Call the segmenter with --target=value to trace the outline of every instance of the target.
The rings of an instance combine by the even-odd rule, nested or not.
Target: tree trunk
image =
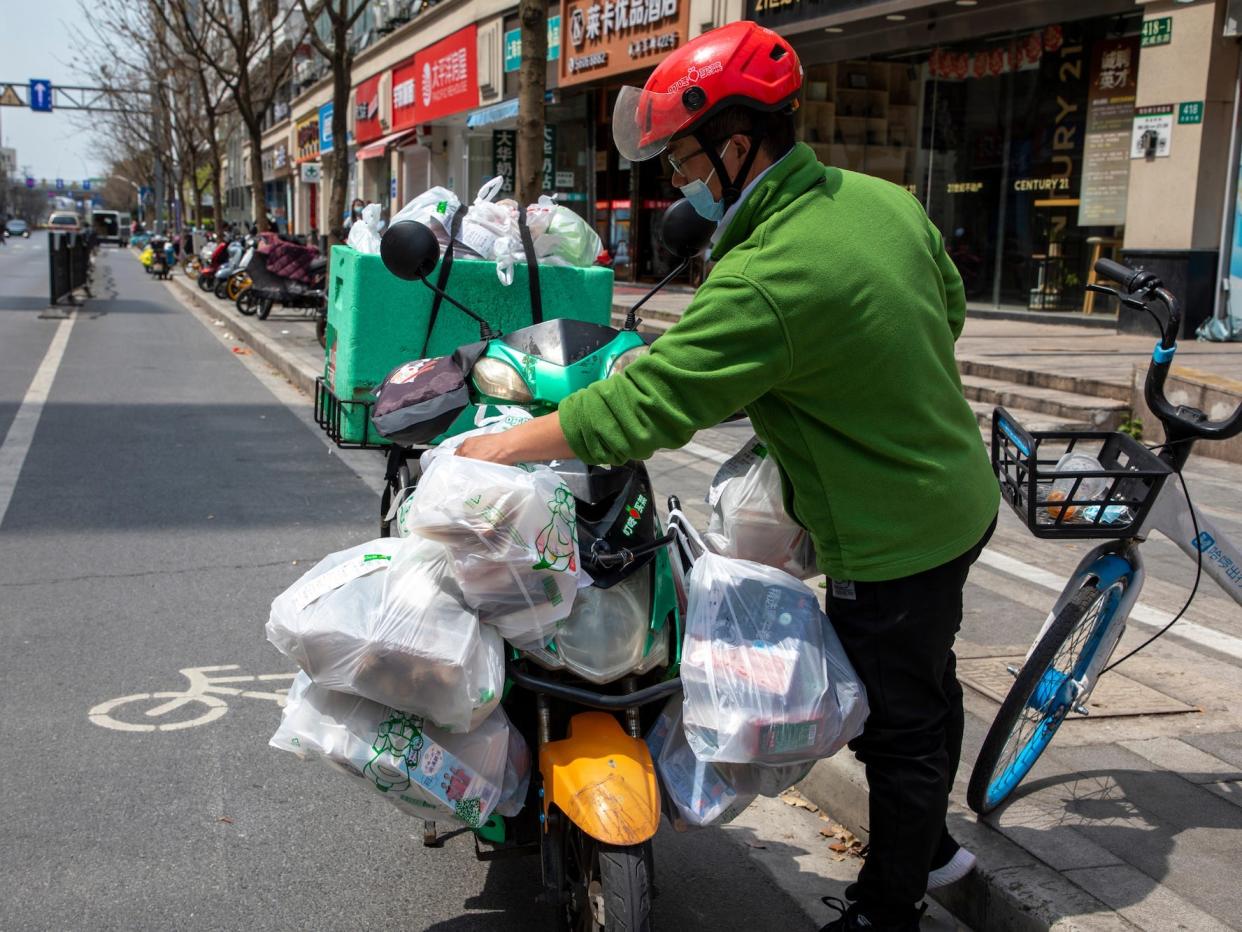
[[[542,192],[544,148],[547,41],[547,0],[520,0],[519,13],[521,28],[521,61],[519,73],[519,111],[517,123],[517,155],[516,176],[517,200],[524,205],[534,203]]]
[[[348,47],[347,28],[342,20],[338,20],[342,27],[335,29],[333,67],[333,97],[334,103],[332,123],[333,149],[331,156],[331,184],[328,207],[330,245],[342,244],[346,241],[342,218],[344,214],[349,176],[349,167],[347,133],[347,121],[353,56]]]
[[[250,148],[250,166],[252,201],[254,223],[260,231],[271,231],[272,227],[269,221],[264,187],[262,163],[262,138],[260,128],[257,119],[253,124],[247,123]]]

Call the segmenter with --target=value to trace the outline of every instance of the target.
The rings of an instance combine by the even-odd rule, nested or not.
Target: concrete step
[[[1010,414],[1027,430],[1046,431],[1087,430],[1094,429],[1088,421],[1064,417],[1006,406]],[[992,418],[995,405],[990,403],[977,401],[968,401],[987,442],[990,443]]]
[[[968,400],[985,403],[990,406],[1001,405],[1008,408],[1082,422],[1096,429],[1114,429],[1129,417],[1130,405],[1126,402],[1113,398],[1093,396],[1055,389],[963,374],[962,379],[964,394]]]
[[[1054,371],[1044,371],[968,358],[958,358],[959,370],[963,376],[969,375],[983,378],[1057,390],[1071,393],[1129,402],[1132,391],[1128,381],[1114,382],[1061,374]]]

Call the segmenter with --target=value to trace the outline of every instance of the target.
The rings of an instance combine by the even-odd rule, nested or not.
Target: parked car
[[[80,218],[76,213],[64,211],[56,211],[49,215],[46,225],[50,230],[60,232],[79,232],[82,228]]]
[[[12,218],[6,224],[6,230],[9,236],[21,236],[27,238],[31,235],[29,226],[24,219]]]

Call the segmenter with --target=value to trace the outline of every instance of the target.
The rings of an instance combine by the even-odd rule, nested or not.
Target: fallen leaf
[[[829,845],[830,850],[837,852],[844,852],[848,850],[850,846],[848,843],[842,842],[838,842],[833,844]]]
[[[232,352],[239,355],[249,355],[251,350],[237,346],[232,347]]]
[[[233,824],[234,820],[226,816],[218,818],[218,822],[229,824]]]

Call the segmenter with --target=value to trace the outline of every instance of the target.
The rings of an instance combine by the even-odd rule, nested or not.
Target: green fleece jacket
[[[974,416],[963,395],[953,349],[966,317],[963,285],[936,229],[911,193],[886,181],[820,164],[810,148],[801,144],[763,177],[742,203],[711,255],[716,264],[679,321],[654,343],[650,352],[615,376],[569,396],[560,407],[560,421],[570,447],[585,463],[616,463],[649,457],[658,448],[676,448],[743,407],[782,470],[786,511],[813,535],[821,570],[835,580],[879,581],[904,577],[938,566],[964,553],[978,541],[996,514],[1000,495]]]

